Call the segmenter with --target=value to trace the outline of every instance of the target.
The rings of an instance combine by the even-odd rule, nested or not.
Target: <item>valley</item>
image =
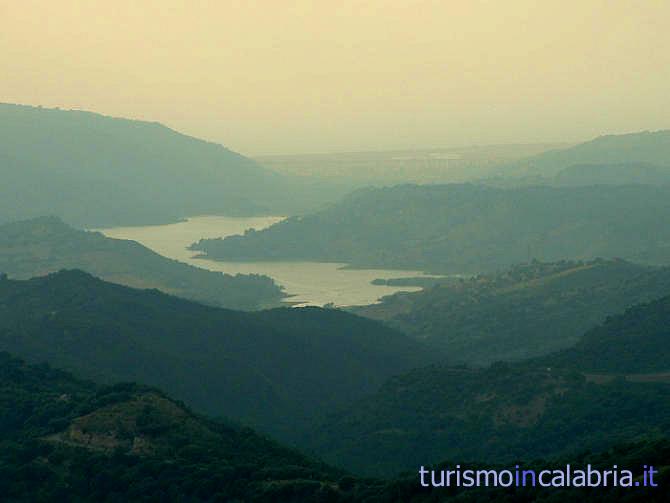
[[[387,285],[371,284],[377,279],[422,277],[421,271],[405,270],[359,269],[346,268],[346,264],[297,260],[285,261],[266,260],[249,262],[217,261],[198,256],[197,252],[189,249],[192,244],[203,238],[216,238],[242,234],[249,229],[260,230],[280,221],[283,217],[235,217],[199,216],[174,224],[151,226],[140,226],[100,229],[106,236],[118,239],[133,240],[166,257],[200,268],[230,274],[259,275],[270,277],[280,285],[287,296],[283,301],[292,305],[345,306],[375,304],[381,297],[401,291],[419,291],[420,287],[412,285]]]
[[[0,2],[0,503],[670,503],[670,29],[670,1],[469,2],[416,0],[215,2],[50,0]]]
[[[115,497],[104,481],[94,487],[80,482],[94,469],[97,480],[111,480],[130,501],[149,489],[201,502],[203,494],[253,501],[424,503],[444,500],[445,494],[417,487],[411,471],[419,465],[501,466],[549,462],[651,462],[665,468],[670,418],[670,355],[667,348],[670,285],[667,170],[662,163],[668,132],[608,137],[547,151],[539,146],[469,152],[488,176],[474,183],[393,184],[394,175],[404,182],[424,154],[394,155],[391,160],[410,164],[384,176],[371,168],[369,181],[339,178],[357,163],[387,163],[387,154],[318,159],[337,165],[331,180],[304,177],[311,164],[291,166],[292,158],[274,159],[285,172],[269,177],[295,191],[279,196],[240,180],[265,174],[252,161],[159,127],[96,116],[47,112],[46,121],[61,119],[76,131],[95,123],[128,152],[116,161],[179,173],[181,163],[235,161],[240,179],[219,177],[218,168],[193,181],[225,188],[226,201],[188,199],[165,212],[158,198],[142,210],[103,205],[86,215],[77,207],[53,206],[59,215],[13,220],[25,212],[17,204],[0,225],[0,352],[0,443],[21,458],[0,457],[0,472],[19,481],[6,486],[17,495],[30,493],[24,473],[40,470],[44,498],[75,491],[84,500]],[[26,172],[37,176],[49,155],[59,160],[45,179],[61,189],[90,153],[64,131],[47,151],[21,155],[1,164],[20,193]],[[0,107],[0,115],[17,112],[22,133],[43,142],[48,130],[25,119],[41,111]],[[504,493],[454,490],[445,501],[497,501]],[[458,175],[454,150],[419,176]],[[153,145],[151,153],[134,145],[133,127]],[[170,471],[169,487],[146,472]],[[534,496],[519,488],[511,501],[525,501]],[[94,164],[90,176],[103,176],[105,164]],[[513,156],[525,148],[535,149],[527,159]],[[16,161],[28,167],[17,176]]]

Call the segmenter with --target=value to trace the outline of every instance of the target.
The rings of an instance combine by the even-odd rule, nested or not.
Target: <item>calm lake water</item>
[[[331,302],[338,306],[373,304],[382,296],[401,291],[419,291],[419,287],[395,287],[372,285],[371,280],[378,278],[386,279],[422,276],[420,271],[371,269],[359,270],[343,269],[344,264],[295,261],[249,262],[223,262],[192,258],[197,253],[186,249],[189,245],[203,238],[213,238],[239,234],[250,228],[260,230],[280,220],[284,217],[254,217],[246,218],[211,216],[199,216],[180,223],[165,225],[100,229],[107,237],[134,240],[164,256],[206,269],[234,274],[238,273],[247,274],[253,273],[271,276],[291,297],[287,301],[296,302],[300,305],[323,305]]]

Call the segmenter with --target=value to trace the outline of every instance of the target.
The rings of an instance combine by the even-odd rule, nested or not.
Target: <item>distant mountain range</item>
[[[670,233],[661,223],[670,217],[670,130],[601,137],[575,146],[547,151],[496,167],[497,177],[480,180],[480,184],[414,185],[362,189],[321,210],[294,217],[263,230],[223,239],[206,239],[194,244],[193,249],[202,251],[208,258],[224,260],[308,260],[346,262],[354,266],[422,269],[434,272],[471,273],[494,271],[534,258],[544,260],[610,258],[619,257],[643,263],[658,264],[670,263]]]
[[[164,292],[212,305],[235,309],[250,310],[278,306],[285,295],[272,279],[261,275],[233,275],[209,271],[166,258],[133,241],[107,238],[100,233],[74,229],[56,217],[43,217],[29,220],[0,225],[0,271],[15,279],[26,279],[66,269],[79,268],[108,281],[138,288],[156,288]]]
[[[75,225],[85,227],[102,227],[171,222],[187,216],[206,214],[244,215],[261,214],[285,215],[321,204],[324,199],[342,193],[345,189],[281,175],[265,168],[255,162],[220,145],[181,134],[158,123],[108,117],[94,113],[5,104],[0,104],[0,214],[0,223],[47,215],[56,215]]]
[[[322,211],[287,219],[268,228],[222,239],[205,239],[193,245],[193,249],[202,251],[208,258],[220,260],[308,260],[346,262],[355,266],[418,269],[434,272],[473,273],[499,270],[535,258],[547,261],[617,257],[648,264],[670,263],[670,228],[664,223],[670,219],[670,186],[632,185],[603,185],[576,187],[526,187],[506,189],[474,184],[451,184],[447,185],[412,185],[360,190]]]
[[[660,131],[601,136],[590,141],[566,148],[552,150],[501,166],[502,174],[506,176],[532,176],[550,178],[556,176],[564,169],[577,165],[599,165],[603,166],[636,165],[654,166],[670,172],[670,130],[660,130]],[[616,168],[612,174],[612,180],[617,178]],[[607,184],[607,177],[603,176],[602,182]]]
[[[46,362],[102,382],[129,380],[160,387],[201,412],[240,420],[286,440],[301,435],[300,425],[377,389],[389,376],[441,359],[443,355],[377,322],[339,311],[314,308],[288,308],[248,313],[210,307],[166,295],[154,290],[138,290],[105,282],[80,271],[64,271],[47,276],[23,281],[0,279],[0,348],[32,362]]]

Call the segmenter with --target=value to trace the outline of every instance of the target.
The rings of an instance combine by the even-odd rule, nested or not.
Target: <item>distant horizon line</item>
[[[378,148],[319,150],[304,152],[282,152],[278,151],[270,152],[244,152],[240,149],[225,144],[220,140],[207,138],[186,132],[173,126],[161,121],[135,117],[109,114],[100,112],[85,108],[37,105],[33,104],[0,101],[0,105],[22,107],[52,111],[82,113],[94,115],[105,118],[140,122],[157,125],[167,128],[179,134],[209,143],[217,144],[227,149],[251,159],[257,159],[277,157],[318,157],[340,155],[353,155],[383,153],[414,153],[436,151],[449,151],[471,149],[530,146],[540,146],[564,148],[591,141],[602,137],[670,131],[670,128],[653,130],[646,129],[619,133],[606,133],[579,140],[525,141],[484,143],[475,143],[447,146],[436,146],[396,148]]]
[[[313,151],[302,153],[277,152],[271,153],[249,154],[243,154],[253,159],[276,157],[299,157],[345,155],[384,153],[410,153],[450,151],[459,150],[488,148],[501,147],[544,146],[564,147],[578,144],[588,140],[575,141],[553,141],[497,143],[466,144],[458,146],[425,147],[377,149],[371,149],[319,151]]]

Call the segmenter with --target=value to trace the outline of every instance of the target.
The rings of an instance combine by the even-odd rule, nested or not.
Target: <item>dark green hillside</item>
[[[58,110],[8,104],[0,105],[0,223],[37,217],[43,215],[56,215],[75,225],[85,227],[103,227],[170,222],[187,216],[207,214],[243,215],[258,214],[282,215],[319,205],[322,200],[343,193],[344,187],[331,187],[317,182],[309,183],[265,169],[254,161],[217,144],[181,134],[158,123],[108,117],[90,112]]]
[[[633,304],[645,302],[670,294],[670,268],[647,267],[620,260],[598,260],[587,262],[564,261],[555,263],[533,262],[516,266],[502,273],[444,280],[438,285],[417,293],[401,293],[384,298],[380,304],[350,309],[355,313],[383,321],[414,337],[447,351],[452,360],[476,364],[487,364],[497,360],[517,360],[548,353],[574,345],[584,332],[605,320],[607,316],[619,313]]]
[[[401,469],[445,459],[465,461],[484,459],[490,462],[508,462],[568,455],[579,450],[602,451],[609,444],[667,432],[670,427],[670,358],[668,352],[668,297],[658,301],[632,308],[588,332],[574,348],[540,359],[514,364],[498,363],[483,369],[436,366],[419,369],[391,379],[376,393],[352,406],[345,412],[332,415],[306,443],[329,462],[370,473],[394,473]]]
[[[284,294],[271,278],[258,275],[232,275],[196,268],[161,256],[134,241],[110,239],[97,232],[88,232],[72,228],[55,217],[44,217],[31,220],[0,225],[0,271],[16,279],[24,279],[43,275],[63,269],[79,268],[108,281],[139,288],[156,288],[167,293],[213,305],[236,309],[250,310],[279,305]]]
[[[498,364],[483,370],[446,367],[432,367],[416,370],[388,381],[380,391],[350,407],[347,412],[334,415],[301,446],[319,454],[328,462],[362,473],[387,475],[445,459],[454,459],[464,462],[484,460],[492,464],[559,456],[584,449],[600,451],[612,443],[665,432],[670,425],[670,383],[642,383],[614,380],[598,384],[590,381],[576,371]]]
[[[575,346],[546,358],[547,364],[575,367],[590,372],[625,374],[649,374],[651,379],[654,373],[661,373],[657,379],[664,379],[670,381],[670,346],[670,296],[646,304],[633,306],[620,315],[609,317],[603,324],[588,331]]]
[[[242,420],[286,438],[301,435],[299,425],[375,390],[390,376],[438,359],[441,355],[376,322],[338,311],[314,308],[282,309],[259,313],[246,313],[208,307],[152,291],[137,290],[104,282],[79,271],[64,271],[50,276],[24,281],[0,280],[0,348],[33,362],[45,361],[87,377],[106,382],[130,380],[158,386],[202,412]]]
[[[210,420],[196,414],[157,390],[129,383],[103,387],[73,378],[70,374],[44,366],[30,366],[2,352],[0,356],[0,489],[3,501],[20,502],[78,501],[83,502],[244,502],[399,503],[425,503],[441,501],[478,502],[482,501],[505,502],[549,501],[557,492],[544,489],[496,490],[425,490],[420,487],[416,473],[409,473],[389,482],[356,478],[280,446],[248,429]],[[652,464],[661,472],[656,480],[663,488],[667,482],[667,461],[670,449],[666,439],[651,439],[639,442],[613,446],[601,455],[581,454],[559,459],[523,463],[537,470],[562,466],[568,462],[580,467],[590,463],[599,468],[609,468],[614,464],[632,469],[637,474],[643,464]],[[571,488],[561,492],[561,501],[613,501],[622,491],[617,489],[580,490]],[[626,501],[650,503],[661,490],[630,489]],[[473,468],[492,468],[494,463],[468,465]],[[452,463],[437,468],[454,467]]]
[[[534,258],[550,261],[565,259],[592,259],[598,257],[619,257],[639,262],[657,264],[670,263],[670,228],[664,223],[670,219],[670,188],[644,185],[571,187],[532,187],[505,189],[484,186],[451,184],[418,186],[410,185],[358,191],[322,211],[285,220],[268,228],[222,239],[207,239],[193,245],[193,249],[200,250],[209,258],[224,260],[263,260],[286,259],[347,262],[357,266],[381,266],[393,268],[415,268],[432,271],[458,273],[473,273],[498,270]]]
[[[272,442],[250,431],[214,422],[197,415],[158,391],[131,384],[116,385],[104,388],[74,379],[69,374],[41,366],[29,366],[3,353],[0,357],[0,489],[3,501],[93,501],[97,502],[130,501],[318,501],[348,501],[347,493],[336,484],[343,474]]]

